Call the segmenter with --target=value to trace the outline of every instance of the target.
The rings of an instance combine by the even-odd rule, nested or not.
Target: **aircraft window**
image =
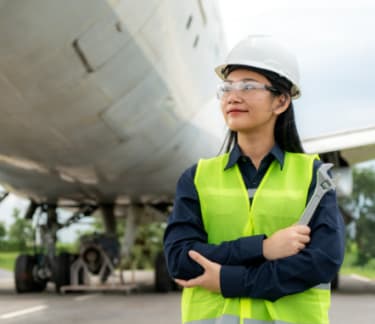
[[[195,38],[193,45],[194,48],[196,48],[198,44],[199,40],[199,36],[198,34]]]
[[[189,29],[191,25],[193,18],[193,17],[194,16],[190,15],[186,24],[186,29]]]
[[[198,0],[198,4],[202,19],[203,23],[203,25],[206,25],[207,23],[207,16],[206,16],[202,1],[203,0]]]

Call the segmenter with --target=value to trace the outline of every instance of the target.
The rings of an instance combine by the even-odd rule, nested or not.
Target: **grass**
[[[348,275],[351,274],[355,274],[371,279],[375,279],[375,270],[373,269],[369,269],[365,266],[366,267],[352,266],[348,266],[350,267],[343,266],[340,270],[340,274]]]
[[[366,277],[370,279],[375,279],[375,259],[371,259],[366,265],[360,266],[356,264],[357,256],[357,250],[356,245],[352,244],[347,246],[347,249],[345,255],[343,264],[340,270],[340,273],[345,275],[354,274],[355,274]]]
[[[20,252],[18,251],[0,251],[0,269],[8,270],[9,271],[13,271],[14,267],[15,261],[18,255],[23,254],[30,254],[30,255],[34,254],[34,249],[30,248],[25,251]],[[77,249],[76,249],[74,245],[70,244],[58,244],[57,247],[58,253],[62,252],[66,252],[75,253]]]
[[[19,254],[19,252],[0,252],[0,269],[4,269],[6,270],[13,271],[14,268],[14,264],[15,260]]]

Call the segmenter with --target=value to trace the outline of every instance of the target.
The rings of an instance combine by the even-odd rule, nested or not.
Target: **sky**
[[[14,221],[14,219],[12,216],[14,208],[20,209],[21,213],[20,215],[22,218],[30,202],[27,199],[21,198],[12,194],[10,194],[0,205],[0,222],[3,222],[8,229]],[[78,224],[74,224],[66,228],[61,229],[58,233],[58,237],[59,241],[64,242],[74,242],[77,237],[77,233],[92,230],[92,225],[93,219],[89,218],[86,218]],[[63,223],[65,221],[71,216],[71,213],[63,210],[58,211],[59,222]]]
[[[235,43],[250,34],[270,34],[281,40],[296,56],[300,66],[302,97],[295,102],[298,127],[301,138],[309,138],[322,133],[326,134],[334,132],[338,129],[345,130],[375,126],[375,93],[373,89],[373,79],[375,72],[375,1],[334,1],[279,1],[219,0],[224,27],[224,31],[227,37],[228,48],[232,48]]]
[[[360,127],[375,126],[375,93],[373,89],[375,72],[375,6],[375,2],[368,0],[345,1],[327,0],[304,1],[288,0],[203,0],[207,1],[218,1],[228,48],[232,48],[238,41],[250,34],[271,34],[283,41],[295,54],[299,62],[301,78],[302,97],[295,102],[298,128],[302,138],[312,137],[318,133],[331,133],[338,129],[345,130]],[[25,209],[28,201],[11,196],[0,205],[0,221],[5,221],[8,226],[12,221],[10,215],[14,206]],[[73,238],[74,229],[61,233],[60,237],[67,242]]]

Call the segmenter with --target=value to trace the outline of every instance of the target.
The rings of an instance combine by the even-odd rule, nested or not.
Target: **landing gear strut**
[[[38,292],[43,291],[49,281],[54,282],[56,291],[60,292],[61,287],[70,284],[70,266],[77,256],[67,253],[56,254],[57,231],[64,226],[58,223],[56,209],[57,205],[37,205],[33,201],[26,215],[29,220],[33,217],[38,208],[41,208],[41,215],[45,216],[41,223],[38,217],[37,230],[40,236],[41,244],[40,251],[34,255],[22,254],[17,257],[15,265],[15,285],[17,293]],[[68,222],[68,225],[77,219],[80,214],[86,214],[81,208],[77,213],[74,214]]]

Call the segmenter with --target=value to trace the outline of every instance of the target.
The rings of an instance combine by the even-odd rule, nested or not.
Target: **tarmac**
[[[1,270],[0,275],[0,323],[25,323],[29,324],[72,323],[89,323],[122,324],[127,323],[146,324],[150,323],[171,324],[180,323],[180,305],[181,293],[178,291],[165,294],[155,293],[153,289],[153,271],[147,271],[125,272],[125,282],[130,284],[132,279],[138,284],[138,288],[127,291],[94,291],[59,294],[55,293],[53,284],[49,284],[46,291],[41,293],[21,294],[14,293],[13,273]],[[353,275],[340,276],[340,289],[332,293],[332,303],[330,313],[331,324],[341,324],[352,323],[371,324],[375,323],[375,282],[353,274]]]

